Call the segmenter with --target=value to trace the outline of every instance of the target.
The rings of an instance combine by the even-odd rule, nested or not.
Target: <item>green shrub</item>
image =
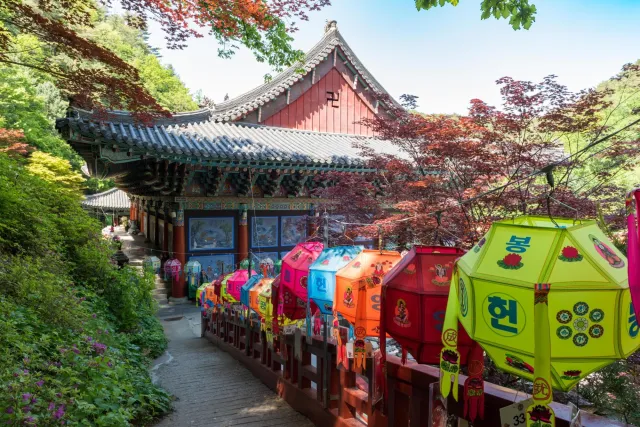
[[[74,329],[53,328],[32,309],[19,306],[0,296],[0,340],[3,344],[0,354],[0,382],[5,386],[0,389],[0,423],[10,425],[21,425],[31,422],[41,425],[59,424],[62,420],[71,425],[102,426],[123,426],[132,423],[145,423],[167,411],[171,405],[167,394],[152,384],[147,372],[147,361],[126,334],[117,333],[110,324],[99,317],[89,316]],[[86,303],[81,302],[83,311],[88,313]]]
[[[80,195],[68,189],[63,190],[28,172],[22,163],[0,154],[0,344],[0,425],[45,425],[120,426],[146,423],[170,409],[170,402],[166,393],[152,384],[147,369],[151,358],[160,355],[167,346],[161,325],[155,316],[156,304],[152,295],[154,280],[152,273],[139,274],[134,268],[117,269],[109,260],[115,248],[101,236],[99,224],[80,208]]]

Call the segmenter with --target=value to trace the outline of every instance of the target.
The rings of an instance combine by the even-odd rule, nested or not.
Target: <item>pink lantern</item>
[[[282,286],[295,296],[306,302],[308,300],[307,281],[310,265],[317,259],[324,247],[323,243],[317,242],[305,242],[297,245],[283,258],[280,277]]]
[[[249,278],[249,274],[247,269],[241,269],[235,271],[227,281],[227,292],[237,301],[241,301],[241,289],[243,285],[247,282]],[[252,270],[251,276],[258,274]]]
[[[164,268],[165,276],[165,280],[171,280],[175,282],[179,280],[180,273],[182,268],[180,261],[174,258],[166,260]]]

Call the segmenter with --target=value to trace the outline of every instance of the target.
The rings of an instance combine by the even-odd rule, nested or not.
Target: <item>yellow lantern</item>
[[[594,222],[531,216],[495,222],[489,231],[472,250],[459,259],[455,267],[442,337],[444,346],[441,368],[444,377],[451,375],[456,383],[455,364],[445,360],[456,361],[457,319],[471,337],[480,344],[500,369],[534,381],[534,398],[543,414],[551,397],[551,387],[566,391],[587,375],[619,359],[627,357],[639,348],[639,328],[632,304],[627,281],[626,260]],[[451,381],[441,381],[444,396],[450,391]]]

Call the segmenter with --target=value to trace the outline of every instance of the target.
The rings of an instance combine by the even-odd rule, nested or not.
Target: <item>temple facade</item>
[[[307,218],[316,215],[316,207],[320,200],[312,195],[315,188],[332,184],[317,178],[322,172],[370,173],[354,145],[365,143],[380,152],[394,153],[394,147],[374,135],[370,128],[359,124],[360,120],[385,113],[386,105],[380,99],[392,99],[357,58],[338,30],[335,20],[326,24],[323,38],[306,54],[303,64],[292,67],[255,89],[218,105],[193,112],[177,113],[170,118],[155,120],[151,125],[141,125],[126,112],[114,111],[99,119],[92,112],[71,108],[65,118],[58,120],[56,126],[73,148],[85,158],[90,175],[114,178],[118,188],[126,192],[130,200],[130,216],[158,252],[178,259],[183,265],[190,260],[199,260],[207,277],[212,279],[222,272],[233,271],[241,260],[251,256],[254,262],[266,257],[277,260],[298,243],[315,233]],[[179,299],[186,294],[183,281],[173,285],[172,296]]]

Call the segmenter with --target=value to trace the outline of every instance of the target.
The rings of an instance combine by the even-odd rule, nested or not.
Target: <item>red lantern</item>
[[[381,333],[381,347],[384,352],[385,332],[402,346],[404,363],[407,350],[421,364],[439,364],[442,347],[442,330],[447,304],[451,276],[456,259],[464,254],[463,250],[451,247],[423,246],[416,246],[384,277],[382,294]],[[466,363],[468,354],[473,342],[461,326],[459,329],[458,346],[464,348],[460,351],[462,363]]]

